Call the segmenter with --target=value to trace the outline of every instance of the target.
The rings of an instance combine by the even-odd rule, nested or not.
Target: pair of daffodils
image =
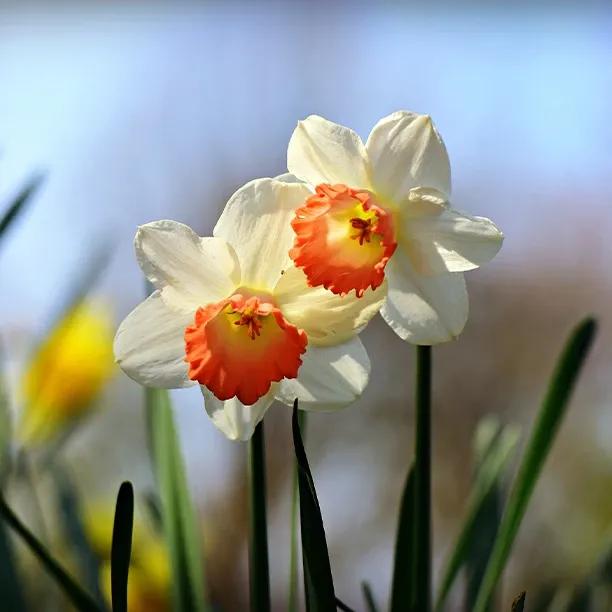
[[[139,227],[135,240],[138,263],[157,290],[122,322],[115,339],[115,355],[120,366],[131,377],[146,386],[176,388],[200,384],[207,412],[217,427],[231,439],[247,440],[274,399],[290,405],[297,397],[303,410],[339,409],[355,400],[364,390],[370,374],[369,358],[357,334],[378,311],[400,338],[415,344],[429,345],[448,341],[460,333],[467,319],[468,302],[463,273],[489,261],[498,252],[504,236],[489,219],[469,216],[450,208],[450,167],[445,147],[429,116],[400,111],[381,120],[373,129],[365,145],[354,131],[314,115],[299,123],[288,145],[288,175],[255,180],[242,187],[230,198],[210,238],[202,238],[180,223],[162,220]]]

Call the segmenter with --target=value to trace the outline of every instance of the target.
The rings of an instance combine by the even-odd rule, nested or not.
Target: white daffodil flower
[[[370,370],[368,355],[356,334],[377,311],[384,301],[385,289],[369,293],[365,299],[338,296],[322,288],[309,287],[304,273],[293,265],[288,255],[294,236],[290,222],[309,192],[305,185],[261,178],[240,188],[228,202],[213,232],[214,237],[201,238],[185,225],[167,220],[150,223],[139,228],[135,240],[137,261],[156,291],[127,316],[117,331],[114,347],[117,362],[128,375],[142,385],[175,389],[200,383],[206,409],[214,424],[231,440],[248,440],[274,398],[290,405],[297,397],[303,410],[328,410],[343,407],[356,399],[366,387]]]
[[[401,111],[384,118],[372,129],[365,146],[356,132],[314,115],[298,123],[288,146],[288,172],[311,187],[311,195],[297,211],[292,223],[296,236],[290,254],[296,266],[304,270],[312,286],[322,286],[342,295],[354,290],[356,295],[365,296],[388,279],[388,297],[380,313],[400,338],[415,344],[431,345],[454,339],[462,330],[468,317],[468,301],[463,273],[491,260],[502,246],[503,234],[488,218],[470,216],[452,209],[449,204],[451,187],[449,161],[445,146],[429,116]]]

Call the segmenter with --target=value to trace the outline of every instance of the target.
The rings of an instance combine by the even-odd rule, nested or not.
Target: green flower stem
[[[298,533],[299,527],[299,501],[298,466],[297,459],[294,463],[292,479],[291,522],[290,561],[289,578],[288,601],[287,612],[297,612],[299,608],[298,601],[298,555],[299,537]],[[298,412],[298,421],[303,441],[305,438],[306,412],[302,410]]]
[[[263,420],[257,426],[249,443],[248,458],[249,468],[248,472],[250,505],[249,558],[250,599],[252,612],[270,612],[270,589],[266,514],[266,491],[265,468],[264,433]]]
[[[415,470],[415,518],[414,529],[415,562],[413,570],[414,574],[415,602],[414,610],[421,612],[430,612],[431,608],[431,346],[417,346],[416,353],[416,393],[415,397],[416,411]]]

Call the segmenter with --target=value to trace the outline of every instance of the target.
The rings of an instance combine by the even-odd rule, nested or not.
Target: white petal
[[[274,294],[275,300],[286,319],[307,333],[309,345],[334,345],[350,339],[378,312],[384,301],[386,294],[386,285],[384,284],[375,290],[367,290],[362,298],[358,298],[352,293],[342,297],[320,287],[309,287],[305,276],[302,270],[293,266],[287,269],[275,287]]]
[[[397,203],[407,197],[409,190],[418,186],[435,188],[448,198],[451,189],[450,178],[450,164],[445,146],[429,116],[403,111],[391,114],[379,121],[373,129],[365,145],[371,166],[372,182],[376,192]]]
[[[161,298],[160,291],[156,291],[126,317],[119,327],[114,340],[114,350],[116,361],[128,376],[142,385],[161,388],[177,388],[190,386],[194,384],[188,377],[188,369],[185,359],[184,330],[186,326],[193,323],[193,315],[174,310],[168,307]]]
[[[186,225],[168,220],[149,223],[138,228],[135,240],[135,248],[138,261],[145,275],[162,293],[163,299],[172,306],[193,312],[200,305],[219,301],[229,296],[238,283],[240,275],[237,258],[225,241],[219,238],[201,238]]]
[[[292,405],[296,397],[299,401],[299,408],[307,410],[333,410],[344,407],[357,399],[363,392],[368,383],[370,371],[370,362],[364,346],[357,337],[348,342],[331,347],[323,347],[309,346],[303,357],[303,363],[299,370],[297,379],[285,379],[280,383],[276,393],[277,399],[285,404]]]
[[[431,345],[452,340],[460,334],[466,322],[468,314],[468,301],[465,282],[461,273],[449,273],[432,276],[423,276],[416,273],[405,253],[399,247],[386,267],[388,286],[388,297],[381,310],[383,318],[401,338],[414,344]]]
[[[350,187],[368,189],[370,185],[368,165],[365,148],[359,136],[352,130],[312,114],[304,120],[299,122],[291,137],[289,144],[287,165],[289,173],[314,186],[321,183],[343,183]]]
[[[201,386],[206,411],[216,427],[230,440],[246,441],[251,438],[257,425],[263,418],[265,413],[275,398],[272,390],[253,405],[247,406],[235,398],[223,401],[218,399],[205,387]]]
[[[296,208],[304,203],[310,192],[306,186],[300,183],[287,183],[268,178],[253,180],[241,188],[231,197],[218,221],[213,233],[227,241],[235,250],[239,259],[242,277],[241,285],[261,288],[269,291],[273,289],[281,274],[291,263],[288,252],[292,245],[295,236],[290,224]]]
[[[474,269],[491,260],[500,249],[503,241],[503,234],[492,221],[483,217],[474,217],[449,208],[437,192],[430,190],[412,189],[408,199],[401,207],[401,240],[408,253],[416,271],[423,274],[436,274],[448,272],[462,272]]]

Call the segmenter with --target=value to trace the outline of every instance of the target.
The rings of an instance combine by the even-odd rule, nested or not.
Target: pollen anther
[[[311,286],[321,285],[339,295],[344,295],[353,290],[360,298],[368,288],[375,289],[384,282],[384,267],[397,246],[393,224],[393,215],[375,200],[373,194],[366,190],[356,190],[341,184],[333,185],[321,184],[316,187],[314,195],[307,199],[304,205],[297,209],[291,224],[296,236],[293,247],[289,253],[296,266],[303,270]]]

